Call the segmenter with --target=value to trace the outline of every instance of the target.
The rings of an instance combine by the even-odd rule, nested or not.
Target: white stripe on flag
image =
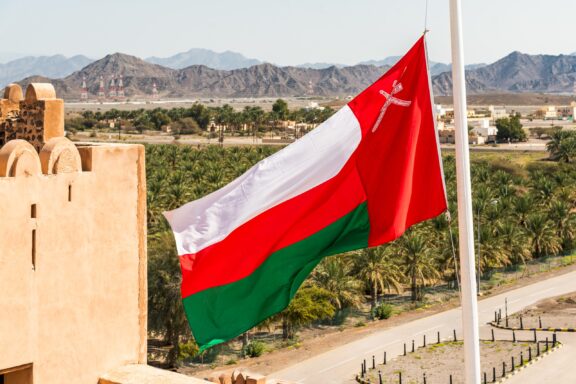
[[[222,240],[231,233],[234,229],[265,211],[281,203],[291,199],[321,184],[337,175],[357,147],[361,139],[361,129],[355,115],[348,106],[344,106],[333,116],[311,132],[287,147],[258,163],[241,176],[226,186],[202,198],[174,210],[164,213],[174,231],[179,255],[196,253],[206,247]]]

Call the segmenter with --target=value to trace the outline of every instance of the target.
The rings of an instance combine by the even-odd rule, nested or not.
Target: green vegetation
[[[372,311],[372,317],[376,319],[382,320],[387,319],[391,317],[393,312],[393,306],[389,304],[383,303],[382,303],[375,307]]]
[[[391,301],[405,290],[410,290],[414,308],[426,308],[426,295],[441,289],[445,292],[457,289],[458,260],[452,254],[450,227],[457,243],[455,164],[453,155],[445,155],[444,163],[451,222],[443,215],[413,227],[397,240],[384,246],[330,257],[322,261],[303,285],[288,308],[260,325],[258,336],[252,334],[252,344],[270,334],[273,326],[281,327],[286,344],[296,338],[299,330],[310,325],[329,324],[339,326],[350,312],[363,314],[347,324],[363,326],[370,317],[369,307],[375,308],[373,315],[375,319],[384,319],[392,315],[391,304],[395,313],[403,310]],[[572,254],[576,245],[576,165],[558,158],[558,162],[536,160],[539,154],[503,153],[472,153],[472,174],[475,238],[482,279],[490,282],[499,278],[504,268],[521,271],[533,260],[547,260],[549,256]],[[230,147],[210,146],[198,149],[187,146],[157,145],[147,147],[147,169],[149,248],[149,319],[151,332],[174,347],[168,357],[171,365],[194,352],[194,348],[182,347],[193,340],[187,325],[180,298],[180,272],[172,234],[161,213],[203,196],[227,184],[257,162],[275,152],[276,147]],[[206,352],[216,356],[216,347]]]
[[[265,344],[261,342],[257,341],[251,341],[245,348],[245,356],[247,356],[252,357],[252,358],[261,356],[264,353],[265,349]]]
[[[526,141],[527,137],[525,131],[524,131],[520,122],[520,117],[518,114],[507,118],[496,119],[496,127],[498,128],[497,137],[497,142],[511,142]]]
[[[552,159],[555,160],[570,163],[576,160],[576,131],[559,131],[554,132],[551,136],[551,141],[547,144],[547,148],[550,153]]]
[[[177,108],[167,109],[161,108],[124,111],[113,109],[103,112],[84,111],[80,116],[68,118],[66,122],[66,131],[73,133],[84,131],[99,130],[103,131],[118,130],[137,132],[156,131],[169,127],[175,136],[187,134],[204,135],[213,138],[218,136],[223,137],[224,133],[231,135],[242,135],[261,136],[268,132],[287,135],[285,128],[281,126],[280,122],[289,120],[297,123],[305,123],[310,125],[306,128],[300,129],[294,134],[302,135],[315,125],[321,123],[334,113],[333,108],[302,108],[290,111],[286,102],[279,98],[272,106],[272,110],[268,113],[258,106],[247,106],[242,111],[237,111],[227,104],[220,107],[207,107],[201,104],[197,103],[188,108]]]

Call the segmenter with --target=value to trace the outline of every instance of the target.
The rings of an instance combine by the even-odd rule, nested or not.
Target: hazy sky
[[[111,52],[123,52],[141,57],[167,56],[193,48],[206,48],[218,51],[231,50],[252,57],[282,65],[316,62],[354,64],[360,61],[403,54],[424,30],[425,0],[242,0],[49,0],[0,0],[0,59],[15,53],[41,55],[62,54],[66,55],[83,54],[97,59]],[[515,50],[527,53],[568,54],[576,51],[576,0],[462,0],[466,63],[492,62]],[[428,14],[430,60],[450,62],[449,19],[448,0],[429,0]]]

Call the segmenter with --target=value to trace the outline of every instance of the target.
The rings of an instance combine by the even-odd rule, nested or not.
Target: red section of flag
[[[395,239],[413,224],[438,215],[446,209],[446,204],[442,172],[435,129],[427,69],[424,37],[422,37],[399,62],[383,76],[349,103],[361,125],[363,137],[357,152],[357,165],[361,179],[366,191],[371,227],[369,242],[370,246],[378,245]]]
[[[182,296],[186,297],[202,290],[231,283],[249,275],[264,262],[269,255],[314,234],[349,213],[366,200],[365,194],[356,169],[353,156],[337,176],[293,199],[284,202],[257,216],[236,229],[225,239],[206,248],[195,254],[188,254],[180,256],[183,277],[182,286]]]

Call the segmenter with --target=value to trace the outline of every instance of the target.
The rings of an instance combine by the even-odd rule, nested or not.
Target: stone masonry
[[[46,142],[54,137],[60,137],[64,135],[64,104],[62,99],[57,99],[54,88],[51,84],[39,83],[32,83],[27,87],[25,97],[22,101],[22,91],[19,85],[11,84],[5,89],[4,98],[0,100],[0,146],[11,140],[20,139],[28,141],[39,152]]]

